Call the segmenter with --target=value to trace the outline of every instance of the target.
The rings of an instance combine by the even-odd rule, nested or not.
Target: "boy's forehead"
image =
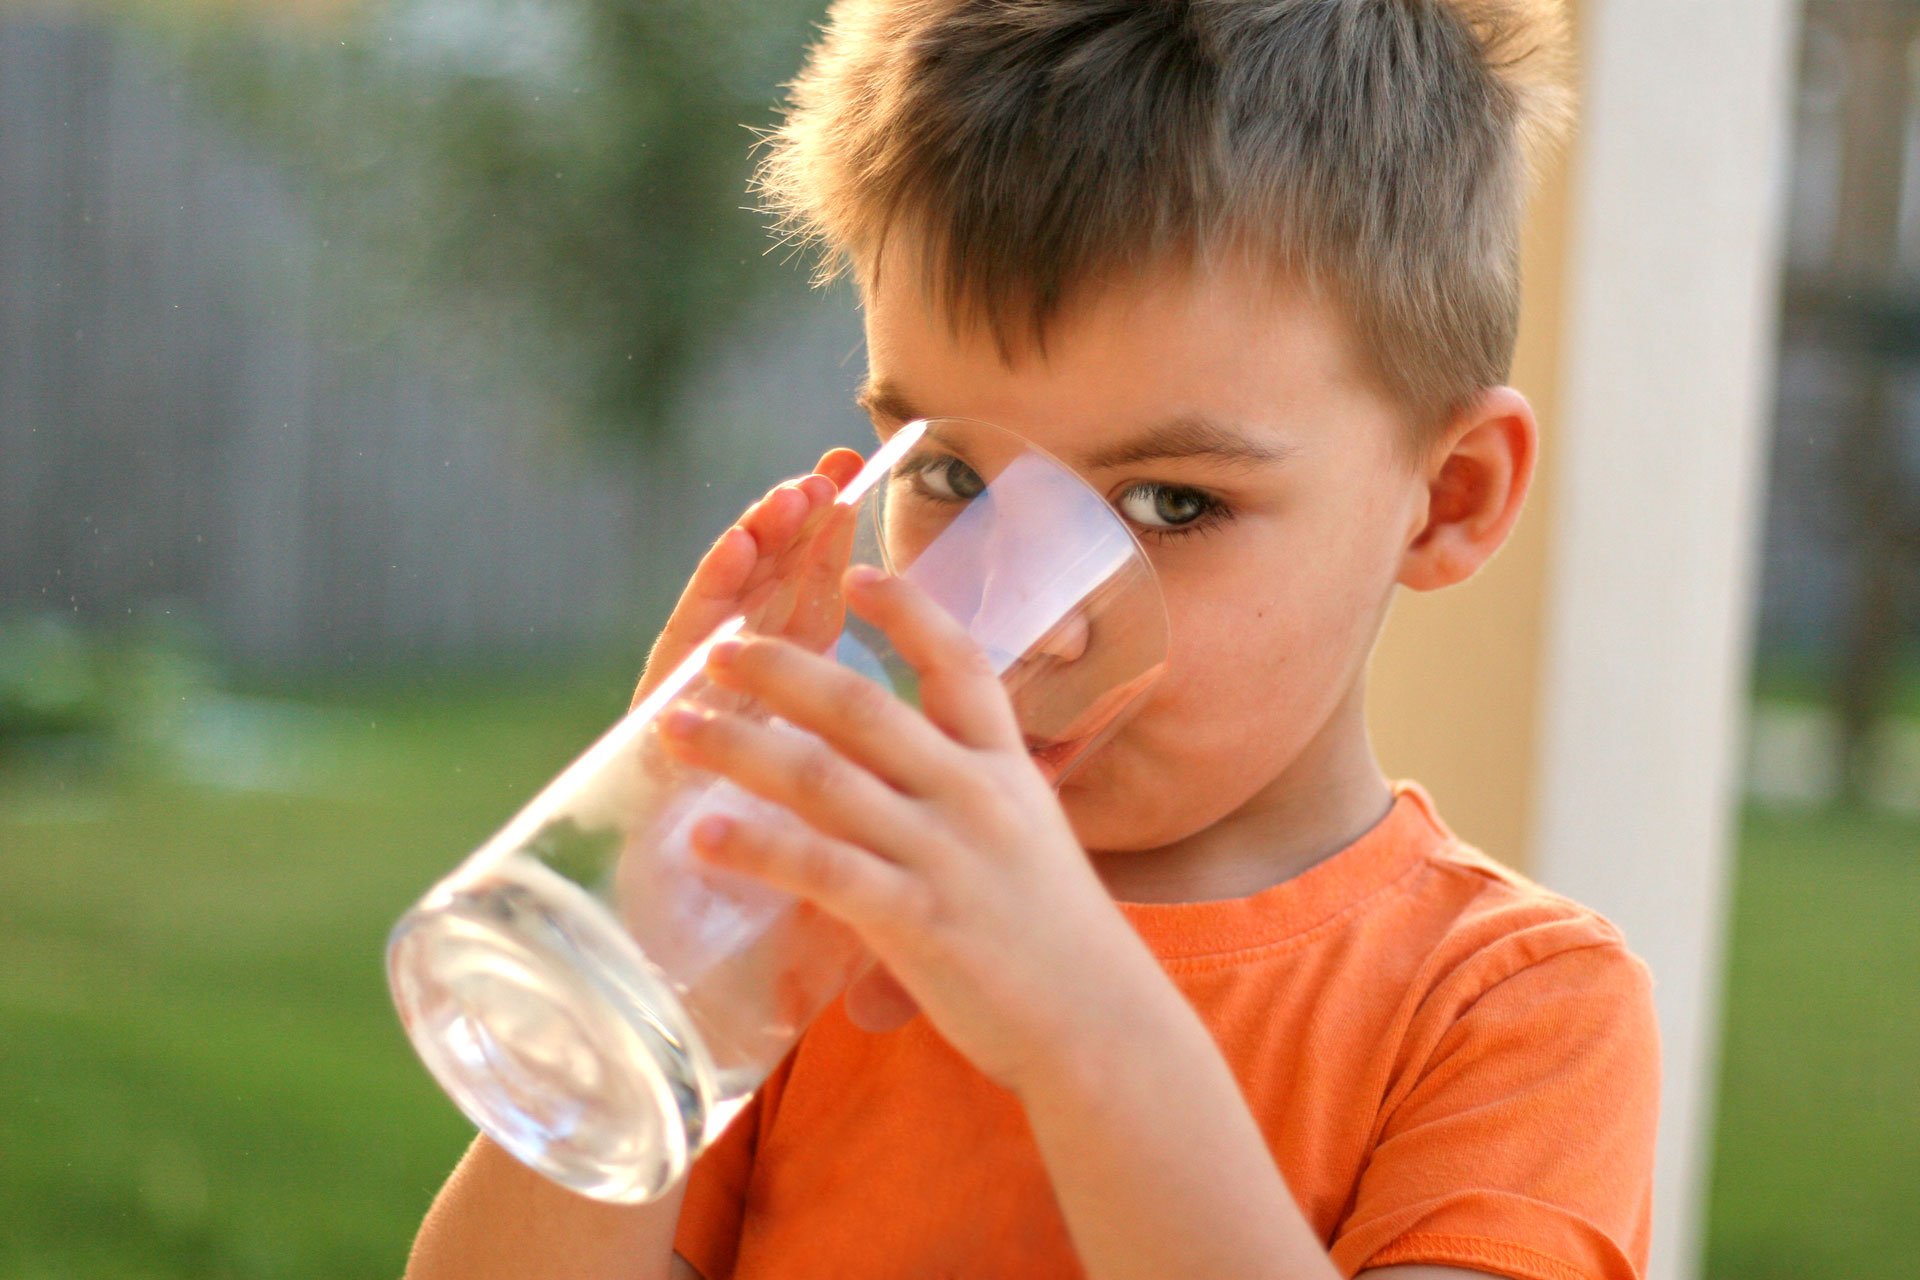
[[[988,421],[1031,439],[1086,470],[1164,459],[1192,458],[1236,469],[1268,468],[1296,452],[1301,430],[1353,411],[1357,397],[1376,399],[1376,387],[1359,366],[1344,316],[1323,300],[1218,264],[1208,271],[1169,261],[1081,291],[1065,301],[1035,338],[1007,347],[985,321],[960,319],[909,270],[894,264],[862,289],[870,373],[857,398],[881,428],[923,417],[968,417]]]
[[[1224,421],[1197,413],[1179,413],[1140,424],[1112,417],[1091,419],[1068,440],[1052,439],[1041,441],[1071,464],[1088,471],[1111,469],[1151,461],[1195,458],[1238,469],[1254,470],[1285,462],[1297,451],[1295,446],[1274,438],[1272,428]],[[856,397],[885,435],[902,422],[949,415],[937,408],[922,408],[905,389],[887,377],[869,377]],[[1017,424],[994,423],[1017,431]]]

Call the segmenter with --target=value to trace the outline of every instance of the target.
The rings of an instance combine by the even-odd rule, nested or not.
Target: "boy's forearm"
[[[653,1203],[635,1206],[613,1205],[581,1197],[538,1175],[483,1136],[476,1139],[434,1201],[414,1243],[404,1280],[474,1280],[540,1277],[544,1280],[668,1280],[675,1232],[686,1185],[684,1178],[668,1195]]]
[[[1296,1205],[1223,1057],[1199,1016],[1156,966],[1154,980],[1143,975],[1126,997],[1110,1003],[1111,1014],[1044,1080],[1021,1091],[1022,1102],[1088,1280],[1160,1280],[1169,1275],[1228,1276],[1250,1280],[1340,1280],[1338,1271]]]

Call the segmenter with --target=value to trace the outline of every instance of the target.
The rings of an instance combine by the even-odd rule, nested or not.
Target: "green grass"
[[[1753,693],[1758,700],[1802,706],[1826,705],[1836,696],[1836,675],[1829,661],[1808,653],[1777,653],[1757,656],[1753,678]],[[1887,678],[1883,706],[1886,715],[1911,719],[1920,717],[1920,649],[1910,646],[1895,654]]]
[[[401,911],[620,712],[632,673],[607,668],[588,676],[502,681],[445,679],[305,687],[296,696],[342,709],[301,753],[303,786],[282,794],[244,793],[172,779],[150,763],[100,776],[45,767],[0,769],[0,1279],[396,1277],[419,1219],[471,1132],[410,1054],[388,1003],[380,962],[386,931]],[[1734,903],[1722,1109],[1711,1202],[1710,1273],[1713,1280],[1814,1280],[1907,1275],[1920,1251],[1920,928],[1920,824],[1839,816],[1754,815],[1748,817]]]
[[[363,688],[347,691],[362,709],[331,729],[309,793],[261,796],[168,781],[138,767],[101,780],[41,770],[0,773],[0,1277],[390,1277],[398,1274],[419,1219],[472,1131],[414,1060],[388,1002],[381,963],[385,933],[399,913],[620,712],[629,675],[597,681],[462,692],[441,682],[433,694]]]
[[[1713,1280],[1862,1280],[1911,1276],[1920,1257],[1920,820],[1849,815],[1791,816],[1750,812],[1744,825],[1734,895],[1717,1136],[1709,1214],[1708,1276]]]

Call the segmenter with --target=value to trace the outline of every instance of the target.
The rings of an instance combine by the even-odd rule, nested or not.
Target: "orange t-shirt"
[[[1397,1263],[1452,1265],[1525,1280],[1635,1280],[1647,1262],[1659,1051],[1648,971],[1606,919],[1499,864],[1450,834],[1419,784],[1399,782],[1390,814],[1351,845],[1287,881],[1238,900],[1119,905],[1211,1028],[1296,1200],[1343,1275]],[[859,1030],[836,1000],[693,1169],[674,1245],[709,1280],[1073,1277],[1082,1273],[1020,1105],[950,1047],[923,1015],[885,1035]]]

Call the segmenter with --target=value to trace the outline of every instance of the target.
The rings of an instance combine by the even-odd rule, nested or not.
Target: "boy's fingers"
[[[822,557],[831,558],[836,543],[850,543],[854,509],[829,500],[809,512],[803,528],[789,539],[778,557],[762,561],[753,582],[772,581],[772,591],[761,601],[749,626],[763,635],[805,635],[815,649],[824,649],[840,631],[841,607],[839,600],[839,570],[848,565],[845,555],[831,568],[822,569]],[[823,488],[832,483],[823,476],[815,476]]]
[[[849,606],[884,632],[899,654],[919,674],[921,708],[927,717],[959,742],[976,748],[1025,752],[1025,741],[1005,689],[983,650],[952,615],[911,581],[861,565],[849,573]]]
[[[837,485],[830,476],[826,476],[814,471],[798,478],[792,484],[807,497],[809,509],[831,503],[837,492]]]
[[[719,601],[733,598],[757,559],[758,554],[752,534],[736,524],[724,531],[701,558],[671,618],[680,621],[683,609],[699,601]]]
[[[857,509],[837,504],[831,507],[806,550],[806,557],[796,574],[800,585],[787,631],[790,638],[815,653],[825,652],[843,631],[845,608],[840,576],[850,562],[852,547],[857,530]]]
[[[725,819],[705,818],[694,825],[692,846],[700,856],[722,866],[741,871],[812,902],[862,933],[886,933],[925,913],[920,901],[925,897],[923,885],[910,871],[846,842],[804,828]]]
[[[739,609],[742,596],[750,588],[757,569],[766,559],[750,526],[759,517],[763,537],[767,536],[767,521],[763,513],[769,499],[761,499],[718,537],[698,562],[655,641],[630,705],[636,705],[692,647]],[[791,506],[791,498],[781,504]]]
[[[723,649],[708,657],[708,673],[723,686],[749,694],[777,716],[816,735],[839,754],[907,795],[927,796],[938,793],[964,763],[950,738],[879,682],[796,643],[743,637],[744,643]]]
[[[920,1005],[884,964],[877,965],[855,980],[845,993],[845,1006],[850,1019],[856,1026],[871,1033],[884,1034],[904,1025],[920,1012]]]
[[[751,535],[738,526],[730,526],[707,551],[692,574],[653,645],[630,705],[636,705],[699,640],[732,614],[740,591],[759,558]]]
[[[795,480],[778,486],[749,508],[738,523],[751,535],[762,555],[777,554],[789,541],[813,506],[809,495]]]
[[[844,489],[864,466],[864,460],[859,453],[849,448],[838,447],[823,454],[814,471],[826,476],[834,481],[837,489]]]
[[[824,652],[837,638],[844,624],[844,603],[839,577],[850,561],[858,516],[857,504],[835,502],[836,495],[865,465],[859,454],[851,449],[837,448],[823,454],[814,473],[833,485],[832,491],[821,490],[820,500],[826,508],[819,520],[808,524],[809,535],[789,541],[790,556],[783,557],[778,570],[781,583],[767,613],[780,619],[776,630],[815,652]]]
[[[774,509],[748,528],[754,539],[755,558],[739,581],[730,584],[733,607],[744,606],[743,597],[756,593],[770,581],[786,579],[808,538],[805,531],[818,525],[817,515],[831,503],[835,492],[829,479],[811,474],[775,489],[762,504]],[[755,609],[754,624],[756,630],[777,625],[768,619],[785,616],[783,605],[768,605]]]
[[[797,552],[794,541],[814,512],[832,502],[838,490],[855,476],[864,463],[857,451],[837,446],[823,454],[814,471],[779,483],[753,504],[709,548],[695,568],[654,645],[632,701],[636,706],[665,670],[726,619],[744,607],[744,598],[770,579],[788,571]],[[809,634],[830,627],[837,634],[841,611],[836,603],[813,611],[808,623]],[[808,562],[801,571],[811,579],[820,575],[815,562]],[[813,551],[831,550],[816,542]]]
[[[874,774],[847,759],[812,733],[761,722],[747,715],[675,705],[661,722],[663,746],[684,763],[724,776],[738,786],[791,811],[816,832],[892,857],[927,859],[937,854],[916,803]],[[692,712],[683,723],[680,711]]]

